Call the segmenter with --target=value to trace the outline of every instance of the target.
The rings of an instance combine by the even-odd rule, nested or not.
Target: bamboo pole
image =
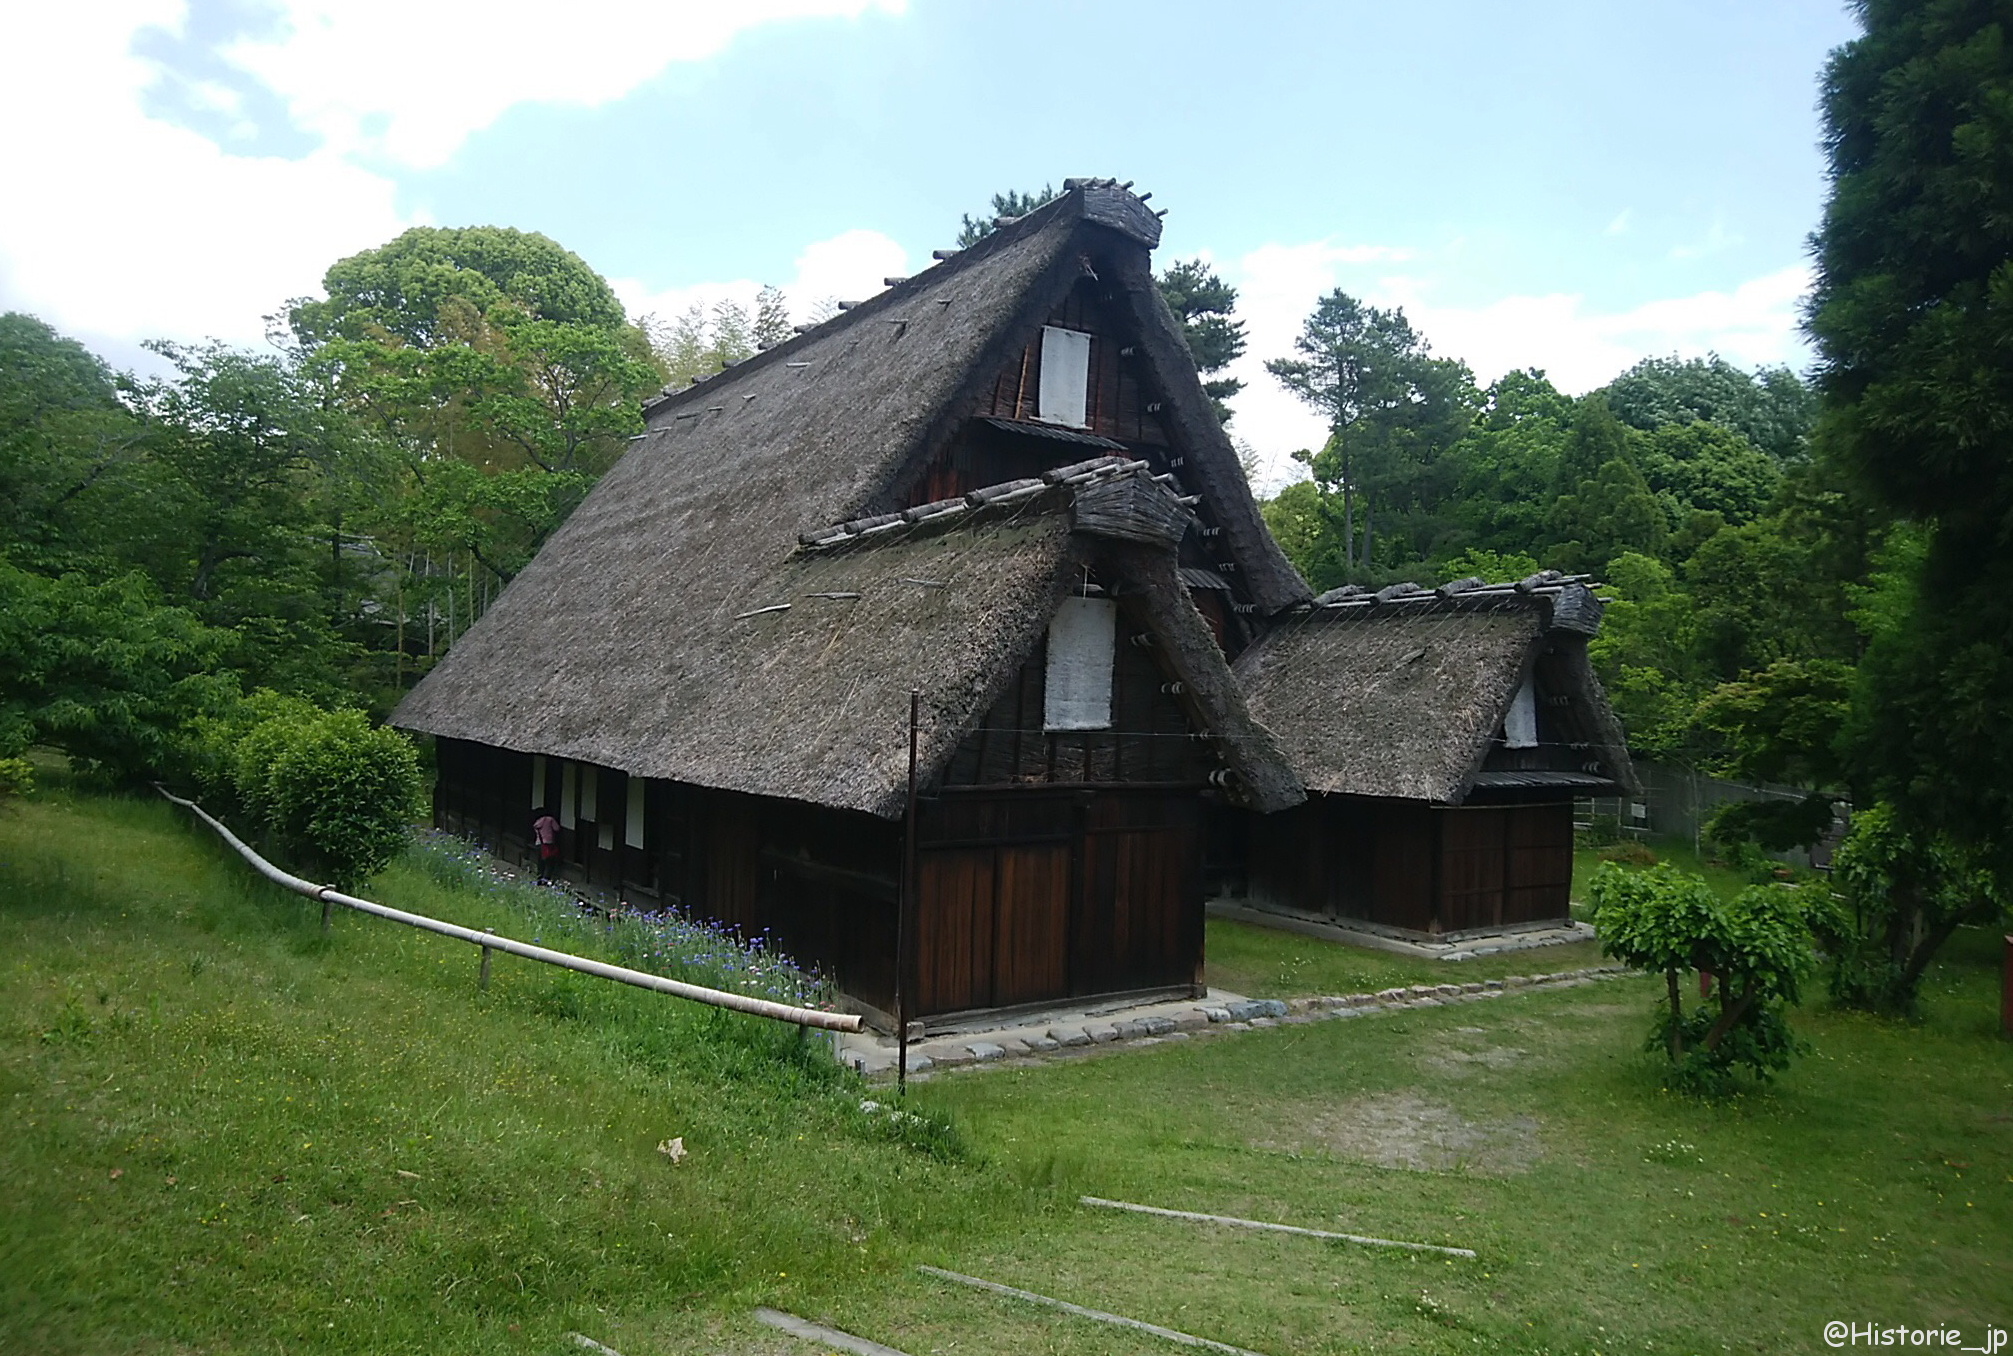
[[[188,809],[207,824],[261,875],[290,891],[412,927],[561,968],[683,998],[711,1006],[798,1025],[849,1033],[861,1031],[863,1024],[859,1016],[806,1008],[709,988],[561,952],[374,903],[295,876],[267,861],[195,802],[176,796],[157,785],[156,789],[170,802]]]
[[[908,1059],[910,976],[914,958],[911,937],[914,919],[916,807],[918,776],[918,740],[920,689],[911,689],[908,735],[908,769],[905,816],[903,875],[898,907],[896,1002],[898,1027],[898,1092],[905,1096]]]
[[[1033,1292],[927,1265],[920,1265],[918,1271],[937,1278],[1025,1301],[1110,1325],[1148,1333],[1178,1344],[1221,1352],[1229,1356],[1262,1356],[1247,1349],[1167,1328],[1140,1320],[1089,1308]]]
[[[1262,1231],[1277,1232],[1364,1245],[1443,1254],[1472,1259],[1478,1255],[1471,1249],[1392,1240],[1219,1215],[1168,1209],[1086,1195],[1079,1197],[1080,1204],[1174,1219]]]

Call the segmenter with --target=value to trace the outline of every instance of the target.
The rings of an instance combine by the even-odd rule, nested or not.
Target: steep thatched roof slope
[[[707,785],[885,812],[890,758],[905,760],[906,692],[919,685],[952,725],[967,692],[1046,622],[1027,609],[1066,555],[1066,520],[987,528],[960,551],[954,534],[846,559],[807,558],[798,537],[863,512],[943,444],[975,408],[980,384],[1025,345],[1096,253],[1140,255],[1158,238],[1158,221],[1129,192],[1097,180],[807,333],[649,408],[649,434],[640,439],[392,717],[405,728]],[[1260,525],[1247,490],[1211,510]],[[949,575],[957,581],[942,591],[900,581]],[[810,598],[818,593],[860,592],[858,601]],[[788,602],[790,612],[744,615]]]
[[[1588,729],[1572,733],[1596,748],[1620,785],[1634,785],[1621,736],[1584,655],[1584,637],[1598,628],[1600,605],[1581,580],[1548,573],[1512,585],[1484,586],[1469,580],[1431,591],[1401,584],[1374,594],[1360,589],[1334,590],[1263,638],[1239,659],[1236,670],[1253,716],[1273,731],[1290,762],[1309,788],[1326,792],[1459,803],[1473,785],[1518,688],[1538,657],[1542,637],[1552,631],[1561,654],[1546,670],[1571,687]]]

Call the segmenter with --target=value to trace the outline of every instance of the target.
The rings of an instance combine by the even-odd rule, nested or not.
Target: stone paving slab
[[[909,1074],[913,1080],[966,1067],[1024,1065],[1045,1060],[1078,1057],[1105,1049],[1142,1049],[1171,1042],[1269,1028],[1498,999],[1511,992],[1577,987],[1626,975],[1624,966],[1605,965],[1555,973],[1465,983],[1396,987],[1370,993],[1302,997],[1290,1000],[1250,999],[1220,991],[1201,1001],[1190,999],[1144,1004],[1113,1015],[1118,1021],[1097,1020],[1082,1010],[1064,1010],[981,1033],[942,1034],[910,1043]],[[898,1052],[893,1038],[863,1033],[839,1037],[836,1053],[839,1060],[873,1079],[893,1079]]]

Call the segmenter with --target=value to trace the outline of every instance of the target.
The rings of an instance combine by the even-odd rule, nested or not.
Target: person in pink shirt
[[[549,811],[542,811],[532,824],[532,836],[537,848],[540,882],[550,881],[557,872],[559,863],[559,839],[560,825]]]

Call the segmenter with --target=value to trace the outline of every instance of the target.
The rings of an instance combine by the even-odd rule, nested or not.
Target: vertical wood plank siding
[[[1258,901],[1302,912],[1369,921],[1426,933],[1505,926],[1568,917],[1572,867],[1571,801],[1439,807],[1421,802],[1318,795],[1305,805],[1275,815],[1248,817],[1247,885]]]

